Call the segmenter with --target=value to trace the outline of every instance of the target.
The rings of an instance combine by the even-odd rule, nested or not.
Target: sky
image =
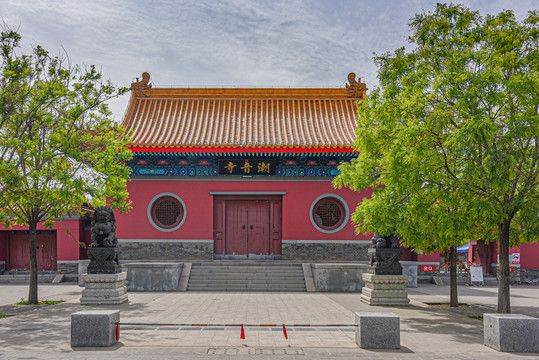
[[[191,1],[175,0],[0,0],[0,16],[5,24],[19,31],[25,48],[38,44],[53,54],[67,53],[73,64],[96,65],[106,79],[110,79],[116,86],[128,86],[145,72],[150,72],[153,87],[345,87],[348,73],[353,72],[363,80],[370,89],[377,87],[377,71],[372,54],[383,54],[403,46],[412,47],[407,41],[409,34],[408,22],[415,14],[435,9],[435,1],[415,0],[284,0],[249,1],[245,0],[195,0]],[[496,14],[505,9],[512,9],[521,21],[530,9],[539,9],[539,0],[463,0],[459,2],[483,15]],[[129,99],[128,94],[109,102],[114,118],[119,121],[123,118]]]

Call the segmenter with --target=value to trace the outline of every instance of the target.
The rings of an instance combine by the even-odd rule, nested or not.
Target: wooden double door
[[[22,271],[26,271],[30,270],[30,263],[29,234],[22,231],[14,231],[9,233],[9,259],[8,270]],[[37,261],[37,267],[38,271],[50,271],[57,270],[57,254],[56,231],[43,230],[38,232],[36,242],[37,247],[36,251]]]
[[[281,197],[275,196],[256,197],[252,196],[215,196],[214,201],[214,250],[217,255],[281,255],[281,242],[282,202]]]

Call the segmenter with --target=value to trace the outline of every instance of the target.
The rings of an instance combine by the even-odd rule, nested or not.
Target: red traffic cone
[[[284,323],[283,325],[283,331],[285,339],[288,339],[286,328]]]
[[[241,339],[245,339],[245,334],[243,324],[241,324],[241,332],[240,337]]]

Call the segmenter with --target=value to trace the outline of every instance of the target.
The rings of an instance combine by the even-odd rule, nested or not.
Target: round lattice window
[[[345,225],[345,221],[348,216],[348,209],[343,199],[332,194],[324,195],[316,199],[311,206],[311,210],[310,217],[313,224],[319,231],[329,233],[340,231]]]
[[[183,224],[185,217],[185,207],[182,200],[174,194],[167,193],[156,196],[151,202],[149,208],[149,219],[153,226],[162,231],[173,231],[179,228]]]

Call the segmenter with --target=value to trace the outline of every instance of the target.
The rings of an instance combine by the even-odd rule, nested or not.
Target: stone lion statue
[[[375,234],[372,239],[372,247],[377,248],[399,248],[398,240],[396,236],[393,234],[389,236],[383,237],[377,234]]]
[[[108,207],[103,206],[96,208],[91,221],[91,229],[92,233],[91,238],[92,242],[91,247],[117,247],[118,243],[118,239],[115,233],[116,231],[116,220],[113,211]]]

